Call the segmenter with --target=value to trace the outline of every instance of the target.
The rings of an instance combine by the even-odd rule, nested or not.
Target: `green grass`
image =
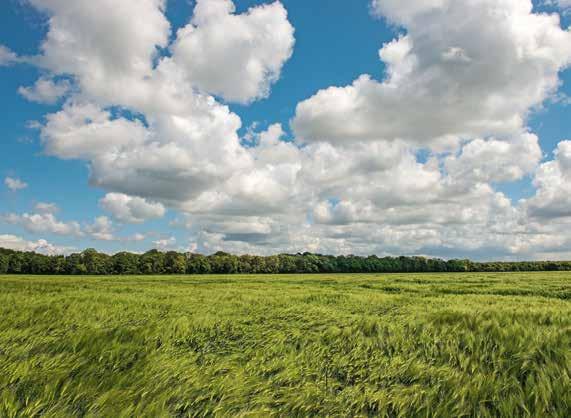
[[[479,274],[342,275],[300,276],[44,277],[0,276],[0,417],[53,417],[272,416],[436,416],[571,417],[571,273],[491,273]]]

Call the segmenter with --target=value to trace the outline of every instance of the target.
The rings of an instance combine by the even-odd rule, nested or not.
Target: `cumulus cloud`
[[[326,141],[337,143],[348,141],[401,138],[423,146],[441,147],[466,137],[509,136],[523,130],[528,112],[553,94],[559,85],[558,73],[571,63],[571,32],[561,28],[558,14],[533,14],[531,1],[493,0],[466,1],[432,0],[409,2],[373,1],[373,10],[406,29],[406,34],[384,45],[379,53],[386,66],[386,77],[382,82],[363,74],[350,86],[326,88],[298,105],[293,125],[296,134],[305,141]]]
[[[149,202],[146,200],[138,197],[134,197],[118,193],[110,193],[100,200],[100,204],[103,209],[111,213],[114,218],[122,222],[131,223],[141,223],[147,220],[159,218],[163,217],[165,213],[165,208],[161,203],[153,202]]]
[[[20,237],[12,235],[0,235],[0,248],[5,248],[20,251],[33,251],[48,255],[68,254],[74,249],[70,247],[63,247],[54,245],[43,239],[36,241],[28,241]]]
[[[176,238],[172,237],[161,239],[152,242],[157,249],[162,250],[166,250],[173,249],[175,244],[176,244]]]
[[[229,242],[239,242],[255,246],[259,246],[272,241],[281,234],[281,225],[273,219],[269,217],[253,216],[232,216],[231,218],[213,215],[215,216],[205,216],[198,220],[194,228],[204,234],[203,237],[219,237],[222,241]]]
[[[151,64],[157,45],[164,46],[156,36],[143,42],[148,53],[132,57],[128,62],[146,61],[148,66],[132,68],[126,63],[118,65],[107,55],[109,50],[95,46],[102,42],[100,28],[91,24],[82,9],[91,7],[78,4],[77,19],[70,18],[75,8],[60,10],[61,2],[48,2],[47,12],[52,14],[48,36],[42,47],[43,55],[38,59],[53,72],[71,73],[81,86],[81,95],[67,101],[61,111],[48,115],[40,133],[47,154],[63,158],[86,159],[90,165],[90,183],[112,192],[158,201],[173,207],[189,206],[197,198],[203,199],[215,190],[222,191],[222,199],[227,199],[225,189],[238,188],[237,193],[246,192],[252,195],[254,182],[272,187],[277,183],[274,179],[266,179],[266,173],[257,173],[254,157],[241,144],[237,132],[241,125],[240,118],[211,96],[196,91],[202,82],[184,61],[184,52],[176,46],[188,36],[181,33],[173,45],[173,56],[160,58],[154,68]],[[261,95],[277,77],[282,64],[290,56],[293,31],[281,3],[256,7],[241,15],[204,10],[216,4],[198,2],[195,17],[186,29],[195,32],[205,43],[215,36],[214,30],[228,20],[240,27],[247,40],[235,41],[252,47],[243,53],[249,57],[242,66],[253,72],[243,76],[248,78],[232,85],[254,87],[245,93],[250,101]],[[50,33],[63,31],[76,41],[78,49],[84,50],[85,61],[74,58],[51,61],[50,56],[73,53],[74,48],[63,48]],[[96,63],[111,63],[96,74],[109,79],[107,83],[95,83],[90,73],[93,69],[79,65],[92,60]],[[221,40],[218,45],[211,45],[204,53],[225,56],[228,46]],[[131,111],[135,118],[124,117],[107,109],[104,104],[112,104]],[[282,42],[282,25],[287,35],[286,48],[277,47],[276,42]],[[211,74],[214,68],[224,69],[224,65],[214,66],[207,57]],[[75,20],[87,19],[87,23],[79,28]],[[157,2],[145,2],[145,8],[153,5],[161,10]],[[279,60],[268,56],[270,52],[279,55]],[[195,63],[202,55],[196,52]],[[123,85],[113,85],[119,79]],[[208,30],[209,35],[199,35]],[[109,28],[112,33],[120,30]],[[38,6],[44,1],[36,0]]]
[[[59,207],[55,203],[39,202],[35,204],[34,208],[35,208],[37,212],[42,213],[48,213],[55,214],[59,211]]]
[[[112,242],[110,241],[125,242],[140,242],[147,239],[147,235],[140,233],[136,233],[129,236],[120,236],[116,235],[117,229],[112,221],[107,216],[100,216],[95,218],[93,222],[86,224],[84,227],[85,234],[94,240]]]
[[[49,23],[47,35],[41,45],[42,54],[35,60],[37,64],[56,74],[68,74],[75,75],[82,89],[89,93],[97,92],[113,96],[114,91],[130,92],[135,77],[145,77],[152,73],[152,59],[157,56],[157,47],[167,47],[170,25],[163,12],[166,4],[166,0],[129,0],[118,2],[111,0],[105,0],[94,2],[87,0],[75,1],[72,8],[67,0],[29,0],[30,4],[49,16]]]
[[[6,223],[20,226],[30,233],[37,234],[53,234],[73,238],[89,237],[94,240],[101,241],[140,242],[147,239],[147,235],[138,232],[128,236],[117,236],[115,226],[111,220],[105,216],[96,217],[92,222],[88,222],[81,225],[76,221],[72,221],[66,222],[58,220],[55,215],[59,210],[58,206],[52,203],[39,202],[35,206],[37,213],[30,214],[28,213],[19,214],[11,213],[0,216],[0,220]]]
[[[260,132],[255,124],[240,138],[241,118],[221,101],[248,103],[268,96],[294,48],[294,30],[280,1],[258,6],[238,15],[231,0],[198,0],[189,23],[173,35],[164,13],[165,0],[102,2],[53,0],[29,0],[50,18],[40,55],[29,59],[53,77],[43,81],[69,80],[68,90],[47,97],[67,97],[60,110],[47,115],[39,130],[46,154],[65,159],[81,159],[89,165],[90,184],[107,192],[99,205],[120,223],[138,223],[163,216],[167,208],[181,212],[185,227],[195,250],[261,253],[309,251],[369,254],[496,255],[515,258],[527,254],[552,254],[571,243],[561,231],[541,220],[565,219],[568,147],[562,142],[553,160],[540,164],[542,156],[537,137],[526,125],[528,114],[558,93],[559,73],[571,63],[571,33],[561,28],[558,14],[534,14],[530,0],[473,0],[372,1],[371,9],[401,29],[401,34],[381,47],[378,55],[385,65],[385,77],[379,80],[365,73],[348,86],[325,88],[297,106],[291,139],[280,124],[272,124]],[[496,190],[495,184],[520,180],[532,175],[538,195],[518,204]],[[143,234],[119,239],[112,221],[104,216],[83,227],[83,233],[98,240],[144,240]],[[154,241],[159,249],[175,248],[173,236]],[[54,211],[37,209],[40,217],[53,216]],[[28,91],[42,96],[39,86]]]
[[[61,98],[67,94],[70,89],[70,83],[66,80],[55,81],[51,79],[41,78],[36,81],[34,85],[29,87],[21,87],[18,89],[18,93],[28,100],[34,102],[48,104],[54,104]]]
[[[127,242],[128,241],[140,242],[146,240],[147,236],[144,234],[140,233],[136,233],[131,236],[126,238]]]
[[[319,202],[313,209],[313,219],[316,224],[349,225],[358,222],[365,222],[373,219],[373,208],[370,202],[363,204],[356,204],[350,201],[333,202],[329,201],[322,202]]]
[[[12,191],[16,191],[25,189],[29,186],[28,185],[27,183],[17,178],[11,177],[7,177],[4,179],[4,183],[7,188]]]
[[[4,45],[0,44],[0,67],[5,66],[7,66],[15,63],[18,62],[18,58],[16,54],[6,47]]]
[[[114,228],[112,221],[108,218],[104,216],[100,216],[95,219],[93,223],[86,226],[85,229],[86,233],[92,238],[96,240],[107,241],[115,241]]]
[[[559,143],[554,153],[555,157],[554,160],[546,162],[540,166],[535,174],[534,180],[534,184],[536,188],[536,195],[525,202],[526,207],[531,217],[546,221],[547,220],[565,218],[571,219],[571,141],[567,140]]]
[[[55,213],[59,212],[59,208],[55,203],[39,202],[35,205],[35,210],[38,212],[42,213],[46,213],[55,214]]]
[[[125,148],[132,148],[144,142],[147,135],[147,131],[141,122],[137,120],[133,121],[122,118],[111,119],[110,111],[105,111],[90,103],[82,103],[68,102],[61,111],[48,115],[46,124],[41,131],[41,136],[47,153],[65,159],[79,158],[84,159],[98,159],[120,151]]]
[[[536,168],[542,157],[541,149],[536,135],[529,133],[525,133],[506,140],[499,140],[492,138],[486,140],[480,139],[474,139],[461,148],[459,155],[450,156],[445,161],[445,166],[449,175],[457,181],[478,182],[507,182],[519,180]]]
[[[93,222],[87,223],[82,226],[79,222],[73,221],[66,222],[58,220],[55,215],[60,209],[54,204],[39,202],[35,207],[38,213],[28,214],[30,213],[16,214],[12,213],[3,215],[1,220],[9,224],[21,226],[28,232],[36,234],[52,234],[70,237],[83,237],[87,236],[95,240],[104,241],[142,241],[147,238],[144,234],[139,233],[126,237],[119,237],[115,235],[116,229],[111,220],[105,216],[96,217]]]
[[[29,232],[34,233],[51,233],[64,236],[74,236],[78,237],[83,235],[80,225],[76,221],[68,222],[63,222],[58,220],[53,213],[42,213],[28,214],[30,213],[16,214],[12,213],[3,216],[3,220],[8,223],[21,226]]]
[[[235,6],[231,0],[198,0],[191,23],[178,31],[176,40],[172,46],[173,60],[185,71],[190,82],[205,92],[222,96],[227,100],[246,103],[256,99],[268,96],[270,87],[279,77],[282,67],[292,54],[294,42],[294,29],[287,19],[287,11],[280,2],[254,7],[244,14],[234,14]]]

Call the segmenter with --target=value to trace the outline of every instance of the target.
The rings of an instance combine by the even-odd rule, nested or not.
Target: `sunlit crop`
[[[77,416],[95,417],[230,416],[436,416],[571,417],[571,273],[488,273],[377,275],[90,277],[48,277],[0,276],[0,417],[54,417]]]

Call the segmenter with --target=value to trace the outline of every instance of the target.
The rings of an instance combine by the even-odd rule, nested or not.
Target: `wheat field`
[[[467,417],[571,417],[571,273],[497,273],[342,275],[74,277],[68,276],[0,276],[0,417],[229,417],[306,416]]]

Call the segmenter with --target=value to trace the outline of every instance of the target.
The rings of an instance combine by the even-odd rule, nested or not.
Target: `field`
[[[257,417],[275,416],[504,416],[571,416],[571,273],[461,274],[250,276],[80,277],[0,276],[0,417],[102,417],[227,416]]]

